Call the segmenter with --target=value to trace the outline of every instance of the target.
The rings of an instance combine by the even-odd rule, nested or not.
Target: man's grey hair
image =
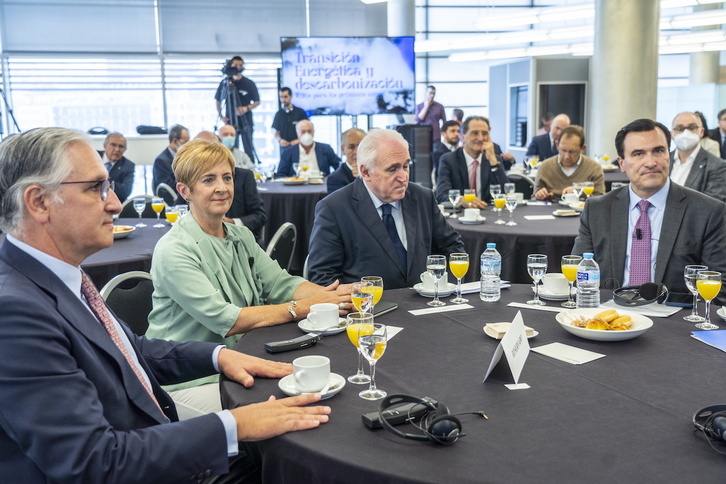
[[[170,128],[168,136],[169,141],[170,145],[174,140],[181,139],[183,131],[188,129],[185,127],[179,124],[175,124]]]
[[[57,202],[62,202],[58,190],[62,181],[68,177],[72,168],[67,152],[68,148],[77,143],[89,143],[87,136],[79,132],[62,128],[37,128],[12,137],[0,144],[0,230],[6,233],[19,233],[25,214],[25,210],[23,198],[25,190],[32,185],[38,185],[47,188]]]
[[[368,133],[362,140],[357,149],[357,162],[359,166],[364,166],[371,171],[375,170],[379,156],[382,150],[388,150],[391,144],[397,144],[409,151],[409,144],[398,131],[383,129],[371,129]]]
[[[118,132],[110,132],[105,138],[103,144],[104,146],[107,145],[112,138],[119,137],[123,139],[125,143],[126,142],[126,138],[125,137],[122,133]]]

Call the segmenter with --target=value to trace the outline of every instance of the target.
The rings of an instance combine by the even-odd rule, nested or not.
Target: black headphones
[[[379,419],[382,427],[398,436],[409,439],[423,441],[430,441],[444,445],[450,445],[456,442],[458,438],[464,436],[461,423],[457,417],[449,412],[448,408],[442,403],[435,404],[428,400],[402,394],[394,394],[386,397],[379,403]],[[422,434],[416,434],[406,433],[394,428],[384,416],[383,412],[393,406],[399,405],[404,403],[412,403],[426,406],[428,410],[421,418],[420,424],[410,422],[422,431]],[[479,415],[486,417],[483,412],[466,412]]]
[[[629,286],[618,288],[613,291],[613,298],[616,304],[624,306],[638,306],[656,302],[662,303],[668,297],[668,288],[663,284],[658,284],[650,282],[637,286]]]
[[[699,410],[694,414],[693,419],[694,427],[705,434],[711,440],[715,440],[726,441],[726,404],[707,406]]]

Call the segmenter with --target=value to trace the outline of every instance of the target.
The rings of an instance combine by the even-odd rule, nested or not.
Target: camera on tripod
[[[230,79],[242,73],[243,69],[240,69],[235,67],[231,65],[231,62],[227,62],[221,70],[221,72],[225,75]]]

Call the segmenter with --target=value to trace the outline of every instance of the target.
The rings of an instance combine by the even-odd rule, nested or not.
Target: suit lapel
[[[358,223],[367,228],[377,242],[381,245],[382,253],[386,255],[404,275],[407,274],[398,257],[390,237],[361,179],[354,180],[354,188],[352,196],[352,204],[358,219]]]
[[[407,189],[405,197],[401,200],[401,207],[404,218],[404,223],[406,232],[407,244],[407,267],[404,273],[406,276],[414,258],[412,255],[414,254],[417,240],[422,236],[420,233],[420,224],[416,222],[419,218],[415,216],[417,210],[424,207],[419,207],[415,200],[414,201],[410,191]]]
[[[467,163],[465,157],[463,148],[458,148],[456,152],[457,166],[462,182],[461,186],[469,188],[469,180]]]
[[[659,239],[659,244],[656,262],[654,282],[662,282],[667,264],[673,249],[678,233],[687,205],[683,191],[678,185],[671,183],[667,198],[666,205],[663,217],[663,222]]]
[[[629,189],[621,189],[612,205],[610,213],[608,215],[610,222],[613,252],[611,255],[612,264],[611,269],[611,273],[618,283],[618,285],[627,285],[623,280],[625,259],[627,248],[628,226],[629,216],[628,212],[629,202]]]
[[[688,176],[684,184],[684,186],[692,188],[699,191],[703,188],[701,183],[704,175],[707,158],[705,149],[700,148],[698,153],[693,163]]]

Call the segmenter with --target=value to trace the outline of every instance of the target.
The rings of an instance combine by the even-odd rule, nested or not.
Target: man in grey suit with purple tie
[[[725,203],[669,181],[669,154],[670,132],[663,124],[647,119],[640,119],[630,123],[617,133],[615,141],[620,169],[629,177],[630,185],[610,192],[600,197],[592,197],[587,201],[581,219],[580,229],[572,251],[575,255],[592,251],[601,271],[601,287],[609,289],[652,282],[665,284],[671,292],[688,293],[683,276],[684,266],[694,264],[706,265],[711,270],[726,273],[726,227],[724,221]]]

